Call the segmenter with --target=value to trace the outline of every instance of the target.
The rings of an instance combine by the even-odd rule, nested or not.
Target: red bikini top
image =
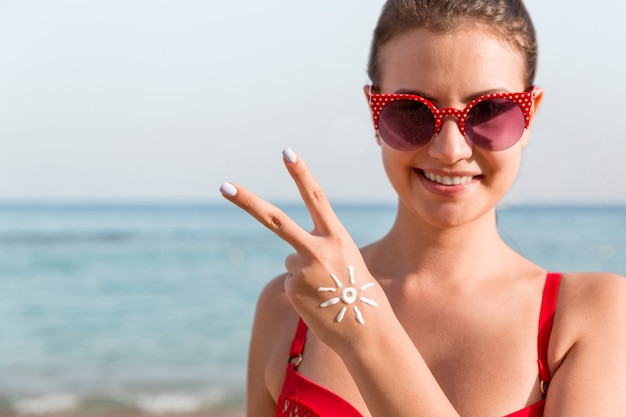
[[[338,395],[303,376],[296,371],[297,367],[301,362],[308,328],[301,318],[292,343],[285,381],[278,402],[275,417],[297,416],[308,417],[363,417],[360,413],[349,403]],[[546,280],[540,313],[538,333],[538,359],[540,383],[540,388],[544,398],[538,402],[504,417],[542,417],[545,403],[545,396],[551,378],[547,364],[547,354],[549,338],[551,333],[561,275],[554,273],[549,273]]]

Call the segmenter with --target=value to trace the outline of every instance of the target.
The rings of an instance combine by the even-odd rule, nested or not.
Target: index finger
[[[293,247],[298,252],[308,246],[307,242],[311,235],[303,229],[281,210],[240,185],[229,182],[225,182],[220,186],[220,191],[224,197],[245,211],[267,228]]]

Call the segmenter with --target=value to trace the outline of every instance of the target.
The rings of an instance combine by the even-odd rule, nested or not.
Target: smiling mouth
[[[474,179],[478,177],[472,176],[446,176],[438,175],[420,170],[421,174],[426,178],[431,181],[443,185],[450,186],[467,184],[474,180]]]

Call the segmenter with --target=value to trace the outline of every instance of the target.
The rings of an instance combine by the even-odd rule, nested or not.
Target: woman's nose
[[[432,157],[441,161],[446,164],[450,165],[464,159],[470,158],[473,152],[472,147],[466,138],[461,132],[458,125],[458,119],[454,117],[445,117],[442,122],[441,128],[429,144],[429,153]]]

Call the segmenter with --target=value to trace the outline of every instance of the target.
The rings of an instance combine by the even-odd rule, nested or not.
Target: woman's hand
[[[288,256],[285,263],[288,274],[285,284],[286,293],[294,308],[320,340],[336,350],[365,342],[367,336],[383,328],[387,319],[396,320],[383,291],[369,272],[358,248],[332,209],[322,190],[302,160],[289,148],[282,152],[289,172],[296,184],[313,221],[314,227],[310,233],[300,227],[281,210],[242,187],[231,183],[224,183],[220,190],[225,197],[243,209],[293,247],[296,252]]]
[[[225,182],[220,189],[225,197],[246,211],[292,246],[297,251],[285,260],[289,274],[285,282],[286,294],[293,306],[317,337],[340,355],[358,386],[372,416],[458,416],[412,342],[395,316],[383,291],[369,272],[359,250],[335,214],[321,189],[303,162],[289,148],[283,152],[287,168],[294,180],[314,223],[313,232],[307,233],[280,210],[242,187]]]

